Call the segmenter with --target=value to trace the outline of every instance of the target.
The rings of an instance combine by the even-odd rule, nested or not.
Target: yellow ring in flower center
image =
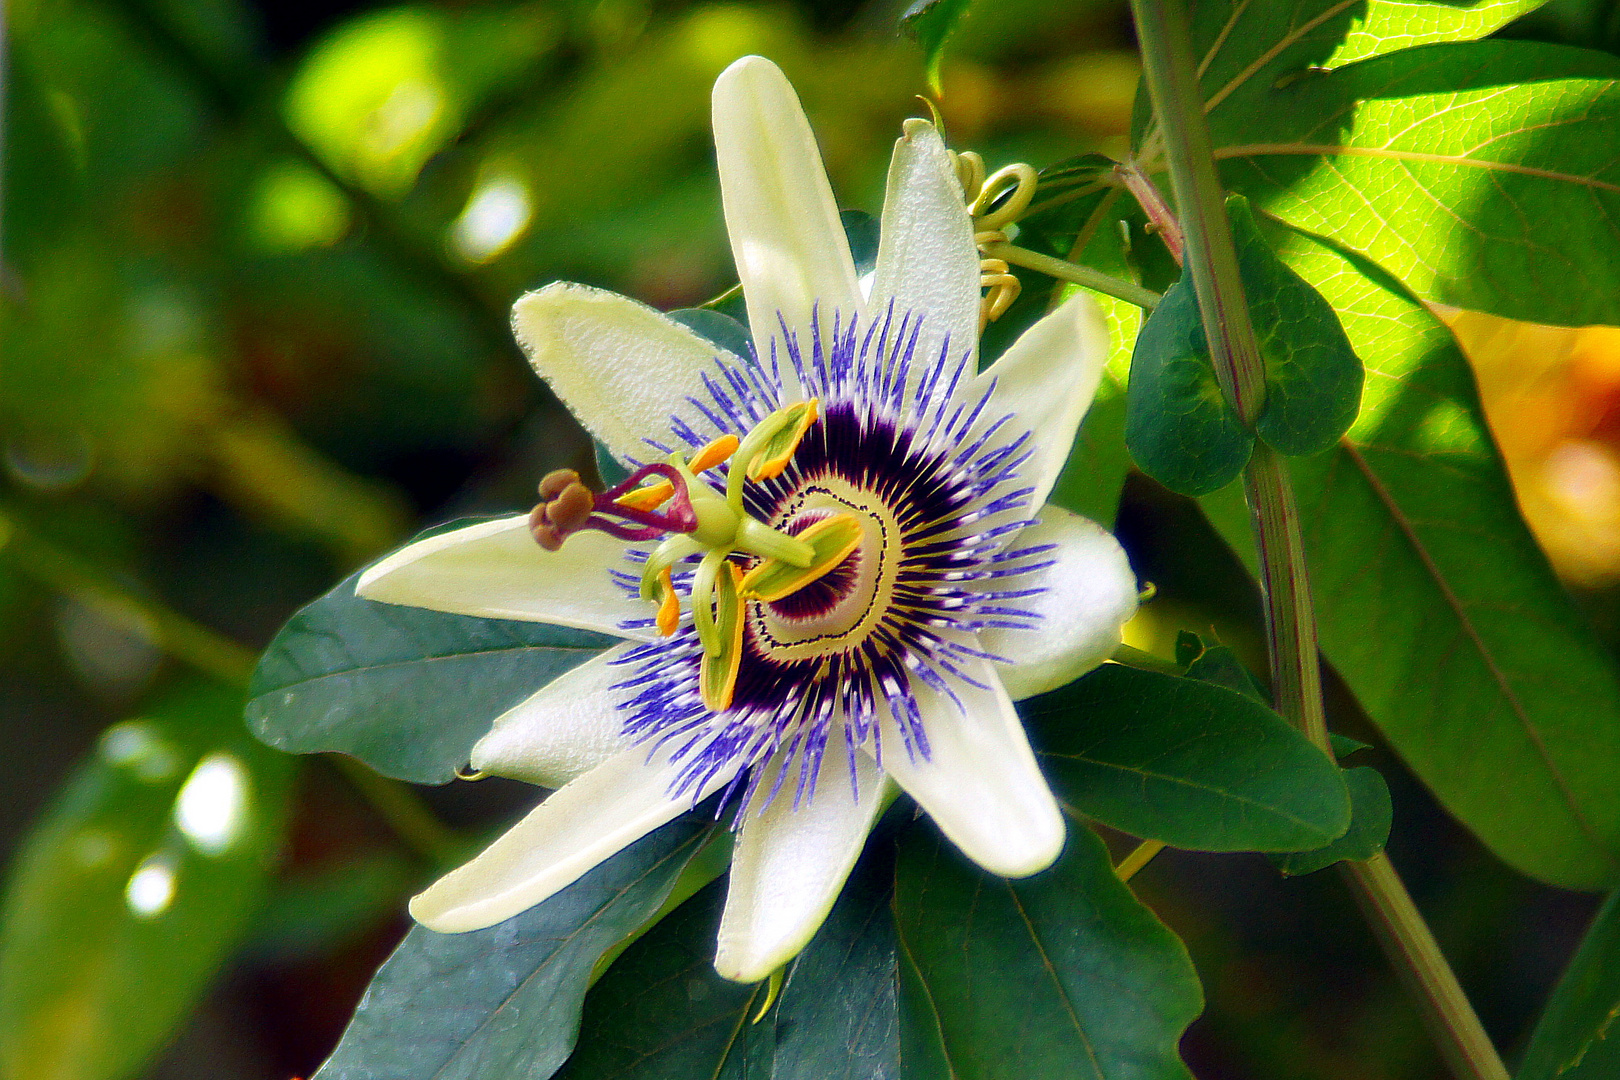
[[[836,655],[859,647],[889,609],[900,562],[901,527],[885,501],[833,475],[808,482],[782,504],[770,524],[779,530],[803,514],[816,511],[853,514],[861,523],[865,537],[849,558],[854,561],[855,580],[826,612],[800,617],[789,617],[769,603],[750,602],[748,615],[754,639],[769,659],[786,662]]]

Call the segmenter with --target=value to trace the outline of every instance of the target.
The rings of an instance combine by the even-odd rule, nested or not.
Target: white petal
[[[990,629],[979,632],[979,642],[986,652],[1015,661],[996,665],[1008,694],[1016,701],[1064,684],[1104,662],[1121,642],[1121,628],[1136,612],[1139,586],[1125,553],[1113,536],[1092,521],[1058,507],[1046,506],[1036,523],[1020,531],[1010,546],[1014,551],[1056,545],[1054,550],[1030,555],[1026,562],[1032,566],[1051,562],[1050,566],[994,581],[996,590],[1045,589],[1037,596],[1014,599],[1010,604],[1038,615],[1038,627],[1032,630]]]
[[[561,281],[521,297],[513,307],[514,331],[535,369],[586,428],[620,458],[648,459],[653,456],[644,438],[667,438],[672,415],[678,415],[704,430],[701,414],[685,402],[687,395],[702,396],[701,374],[714,371],[716,358],[735,364],[741,361],[656,310],[611,292]]]
[[[874,318],[884,318],[892,300],[896,318],[908,313],[924,317],[913,362],[913,385],[926,370],[937,366],[948,341],[944,362],[951,368],[934,382],[941,394],[952,385],[955,370],[964,366],[972,374],[977,353],[980,303],[980,264],[969,214],[948,152],[933,125],[917,118],[905,122],[905,135],[896,144],[889,171],[878,252],[869,308]]]
[[[993,365],[978,375],[973,387],[980,392],[993,380],[995,387],[986,415],[1016,414],[1018,428],[1035,433],[1035,456],[1020,471],[1019,481],[1033,485],[1032,506],[1043,504],[1068,457],[1077,430],[1098,389],[1108,352],[1108,333],[1105,319],[1094,299],[1082,292],[1078,292],[1024,332]]]
[[[499,923],[549,898],[608,857],[692,807],[691,795],[671,796],[668,789],[679,768],[660,754],[649,763],[647,748],[634,745],[558,790],[473,860],[444,877],[411,900],[410,912],[418,922],[439,933],[456,933],[480,929]],[[700,800],[731,779],[734,768],[713,779],[700,791]]]
[[[987,871],[1007,877],[1025,877],[1048,867],[1062,850],[1066,829],[1055,800],[1038,767],[1018,717],[992,666],[983,660],[959,664],[964,673],[989,688],[982,689],[946,675],[963,706],[917,680],[912,681],[929,745],[929,757],[910,758],[892,719],[884,722],[881,764],[890,776],[930,814],[947,838]]]
[[[651,630],[621,630],[621,622],[651,618],[652,606],[626,595],[609,577],[609,569],[625,567],[623,543],[595,530],[570,535],[558,553],[542,550],[530,536],[526,515],[494,520],[443,533],[406,546],[370,567],[359,579],[355,593],[365,599],[480,617],[545,622],[642,640],[651,640]]]
[[[625,668],[615,662],[636,645],[627,644],[616,647],[558,676],[537,692],[496,719],[492,730],[473,747],[470,760],[473,768],[490,774],[519,780],[549,788],[557,788],[607,761],[634,742],[622,732],[620,704],[626,693],[612,688],[629,677]]]
[[[870,828],[884,802],[882,773],[864,752],[855,752],[859,796],[851,782],[849,756],[840,740],[826,748],[813,798],[793,806],[799,766],[795,761],[776,796],[761,812],[750,812],[742,822],[733,856],[715,966],[722,976],[742,983],[763,980],[802,950],[825,919],[861,851]],[[774,780],[781,756],[767,767],[767,784]]]
[[[713,126],[724,211],[731,244],[761,362],[769,365],[769,341],[778,331],[778,314],[808,349],[812,312],[818,309],[822,324],[830,334],[835,310],[846,318],[864,310],[848,244],[812,132],[793,89],[775,64],[755,55],[737,60],[718,77],[713,92]],[[785,355],[778,358],[790,396],[798,389]]]

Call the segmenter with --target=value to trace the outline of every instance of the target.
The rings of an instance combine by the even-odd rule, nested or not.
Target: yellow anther
[[[673,587],[671,570],[666,567],[658,577],[660,601],[656,624],[661,636],[668,637],[673,635],[678,627],[680,612],[679,600]]]
[[[715,612],[712,631],[717,649],[713,651],[705,649],[700,666],[700,695],[704,706],[715,713],[730,709],[738,676],[743,645],[744,620],[739,587],[742,575],[736,564],[726,560],[722,566],[714,587]]]
[[[715,439],[698,451],[691,461],[689,467],[695,473],[702,472],[729,459],[739,446],[739,438],[733,434],[726,434]]]
[[[819,400],[814,398],[790,408],[788,420],[753,457],[746,465],[746,478],[756,481],[771,479],[779,475],[787,466],[807,431],[819,416]]]
[[[739,587],[744,599],[772,602],[793,594],[827,574],[859,547],[865,535],[861,521],[852,514],[840,513],[816,522],[797,535],[797,539],[810,545],[816,554],[807,567],[796,567],[777,559],[764,559],[744,576]]]
[[[669,481],[661,481],[655,484],[636,489],[614,500],[616,504],[640,511],[649,511],[655,509],[675,494],[673,486]]]

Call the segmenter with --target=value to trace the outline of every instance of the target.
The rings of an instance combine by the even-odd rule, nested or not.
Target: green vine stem
[[[81,559],[49,542],[23,526],[14,514],[0,506],[0,549],[13,566],[51,589],[85,603],[111,622],[150,637],[165,654],[222,683],[246,689],[258,658],[253,651],[154,600],[139,595],[106,577]],[[341,755],[328,755],[330,763],[380,816],[407,847],[436,866],[449,866],[466,858],[469,844],[440,821],[409,786],[377,773],[358,761]]]
[[[1149,310],[1153,309],[1160,299],[1159,295],[1132,282],[1109,275],[1090,267],[1070,262],[1017,246],[1007,242],[994,242],[981,245],[981,253],[988,258],[1000,259],[1010,264],[1036,271],[1061,280],[1072,282]]]
[[[1264,404],[1264,373],[1237,265],[1201,101],[1183,0],[1130,0],[1143,54],[1145,79],[1155,107],[1182,226],[1186,269],[1192,278],[1218,377],[1235,411],[1251,426]],[[1258,443],[1244,477],[1259,557],[1276,704],[1280,712],[1329,754],[1323,712],[1314,612],[1308,584],[1298,513],[1284,463],[1270,448]],[[1345,876],[1393,965],[1414,993],[1430,1032],[1454,1073],[1462,1080],[1509,1080],[1507,1072],[1422,917],[1388,859],[1381,854],[1363,863],[1343,863]]]

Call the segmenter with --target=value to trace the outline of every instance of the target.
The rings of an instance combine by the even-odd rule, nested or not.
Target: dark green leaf
[[[1071,828],[1066,850],[1056,866],[1030,879],[1011,881],[992,877],[966,863],[921,823],[901,840],[894,913],[907,972],[901,987],[906,1046],[934,1063],[945,1062],[954,1080],[1189,1080],[1176,1052],[1181,1033],[1202,1009],[1202,994],[1184,946],[1116,877],[1103,844],[1087,828]]]
[[[857,275],[864,276],[875,268],[880,238],[880,221],[871,215],[859,210],[842,210],[839,216],[850,248]]]
[[[707,341],[745,360],[752,358],[752,339],[747,326],[730,316],[712,309],[702,308],[686,308],[669,311],[669,317],[685,326]]]
[[[1241,276],[1265,370],[1265,403],[1256,423],[1256,434],[1279,452],[1294,456],[1318,453],[1332,446],[1354,421],[1361,397],[1363,370],[1330,304],[1274,254],[1261,235],[1245,198],[1232,195],[1227,202]]]
[[[769,1076],[775,1024],[750,1022],[765,1001],[766,984],[744,985],[727,981],[714,972],[713,961],[724,885],[715,882],[675,910],[624,951],[588,995],[577,1049],[558,1075],[561,1080],[661,1080],[680,1077],[700,1077],[710,1080]]]
[[[1384,849],[1392,822],[1392,805],[1387,785],[1378,770],[1368,767],[1357,767],[1345,771],[1345,782],[1350,792],[1353,810],[1351,824],[1345,835],[1323,848],[1312,851],[1271,856],[1283,875],[1294,876],[1312,873],[1340,861],[1349,860],[1357,861],[1366,860]]]
[[[1278,253],[1332,302],[1369,374],[1361,415],[1340,449],[1291,462],[1324,652],[1388,741],[1448,808],[1500,856],[1525,873],[1566,887],[1599,888],[1620,879],[1620,801],[1613,797],[1620,772],[1620,689],[1612,661],[1589,631],[1525,528],[1479,405],[1470,369],[1447,329],[1378,269],[1298,234],[1278,242]],[[1248,510],[1234,492],[1204,500],[1212,521],[1253,568]]]
[[[446,936],[416,926],[378,972],[336,1050],[315,1076],[322,1080],[483,1080],[493,1077],[550,1077],[569,1054],[579,1028],[581,1006],[596,959],[657,911],[684,866],[701,845],[713,818],[698,810],[637,841],[543,903],[491,928]],[[712,940],[691,947],[712,950]]]
[[[1232,651],[1226,646],[1204,646],[1197,636],[1183,632],[1177,639],[1177,660],[1185,666],[1187,677],[1219,685],[1264,704],[1268,703],[1258,682]],[[1190,637],[1197,648],[1196,652],[1183,648],[1183,642]]]
[[[1127,833],[1182,848],[1215,851],[1287,851],[1316,849],[1343,834],[1351,821],[1349,799],[1338,768],[1272,710],[1238,693],[1209,683],[1109,663],[1063,688],[1025,702],[1022,707],[1041,761],[1060,798],[1079,812]]]
[[[631,472],[613,456],[601,442],[593,440],[592,444],[598,477],[604,488],[613,487],[627,479]]]
[[[907,1080],[933,1078],[902,1057],[897,995],[897,944],[891,905],[895,877],[891,843],[873,842],[822,927],[788,972],[779,1000],[768,1020],[776,1028],[772,1080],[899,1080],[903,1060]]]
[[[240,699],[234,693],[198,686],[170,696],[134,719],[112,726],[34,827],[14,866],[0,916],[0,1072],[7,1077],[51,1077],[63,1080],[115,1080],[129,1074],[166,1042],[238,941],[264,894],[265,883],[281,846],[291,760],[257,745],[239,726]]]
[[[900,17],[901,25],[916,39],[923,50],[930,87],[936,95],[940,94],[940,69],[946,40],[958,21],[967,10],[971,0],[915,0]]]
[[[1613,1027],[1620,1014],[1620,893],[1614,894],[1603,906],[1562,978],[1533,1033],[1515,1080],[1610,1080],[1620,1074],[1620,1035]]]
[[[353,594],[358,572],[297,613],[276,636],[260,661],[251,685],[246,719],[257,736],[278,749],[298,753],[336,751],[351,754],[386,775],[418,783],[448,783],[495,718],[554,678],[613,644],[615,639],[591,632],[537,623],[479,619],[360,599]],[[469,524],[462,520],[425,534]]]
[[[1611,152],[1620,135],[1620,61],[1604,54],[1520,40],[1431,45],[1359,63],[1275,89],[1257,89],[1252,112],[1230,100],[1212,115],[1212,133],[1227,185],[1250,196],[1267,214],[1366,255],[1424,299],[1547,324],[1620,323],[1620,249],[1612,242],[1620,207],[1620,163]]]
[[[1207,494],[1227,485],[1240,474],[1252,451],[1254,437],[1229,406],[1216,376],[1190,279],[1177,280],[1146,320],[1136,341],[1128,382],[1125,442],[1138,467],[1172,491],[1193,496]]]
[[[1360,751],[1372,749],[1372,745],[1337,733],[1329,733],[1329,740],[1335,756],[1341,759]]]

